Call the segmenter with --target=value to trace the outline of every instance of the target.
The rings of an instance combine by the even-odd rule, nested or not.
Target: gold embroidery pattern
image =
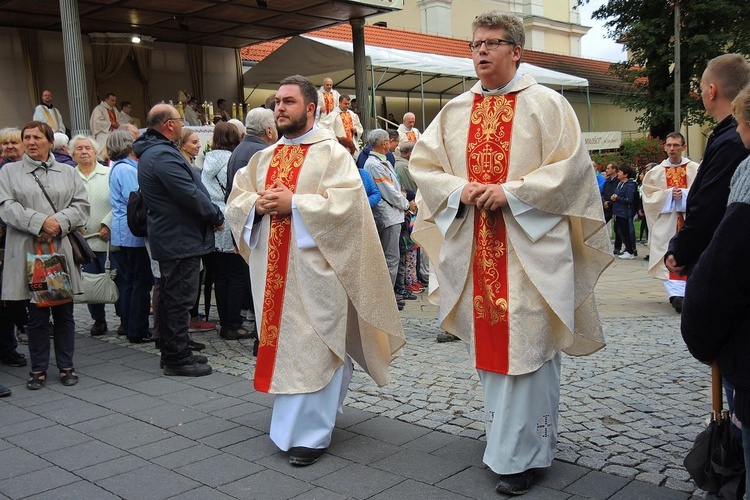
[[[348,111],[338,114],[342,122],[343,127],[345,131],[347,138],[353,139],[353,131],[354,127],[352,118]]]
[[[484,97],[474,108],[470,118],[472,135],[468,143],[468,162],[470,180],[485,183],[501,183],[506,179],[510,147],[509,133],[514,114],[513,104],[504,95]],[[497,237],[497,217],[503,217],[500,212],[490,212],[483,210],[480,214],[480,222],[476,237],[475,262],[475,270],[479,274],[474,277],[482,282],[482,293],[474,296],[474,306],[477,317],[485,319],[492,325],[505,320],[508,307],[507,301],[503,296],[503,284],[504,278],[501,274],[501,261],[505,254],[505,244]]]
[[[665,168],[666,183],[668,188],[672,188],[676,187],[681,188],[687,188],[687,170],[685,164],[680,166],[670,167]]]

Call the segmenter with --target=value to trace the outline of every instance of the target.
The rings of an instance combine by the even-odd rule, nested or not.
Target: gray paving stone
[[[448,445],[433,452],[432,454],[438,456],[447,458],[458,463],[479,467],[484,467],[482,460],[486,445],[485,443],[477,440],[466,438],[459,438],[458,440]]]
[[[346,429],[351,426],[365,421],[375,417],[375,415],[371,412],[349,407],[345,407],[343,415],[338,415],[336,422],[336,426],[343,429]]]
[[[11,438],[12,436],[21,435],[25,433],[57,425],[54,421],[41,417],[33,416],[27,420],[26,420],[7,425],[0,425],[0,438],[7,439]]]
[[[256,429],[266,434],[270,433],[270,426],[272,410],[269,408],[264,408],[261,410],[253,413],[235,416],[228,419],[233,422]]]
[[[233,497],[227,495],[213,488],[207,486],[203,486],[196,489],[181,493],[169,499],[178,500],[204,500],[208,499],[213,500],[231,500]]]
[[[175,469],[197,461],[221,454],[221,451],[204,445],[198,445],[181,450],[152,459],[152,462],[169,469]]]
[[[314,488],[293,498],[293,500],[319,500],[323,499],[328,500],[346,500],[347,498],[345,495],[339,494],[323,488]]]
[[[25,474],[19,475],[0,481],[0,492],[12,498],[20,498],[29,496],[44,492],[58,487],[78,481],[78,477],[71,473],[58,467],[52,467],[38,470]]]
[[[398,446],[378,441],[366,436],[356,435],[354,437],[329,448],[328,452],[332,454],[351,461],[363,464],[369,464],[399,452],[400,448]]]
[[[102,442],[93,440],[80,444],[53,451],[43,454],[43,458],[69,471],[73,471],[125,456],[128,453],[124,451]]]
[[[4,450],[0,450],[0,464],[3,464],[0,468],[0,480],[4,480],[10,478],[50,467],[50,463],[29,452],[17,447],[13,447]]]
[[[239,458],[226,453],[207,458],[207,459],[189,464],[174,470],[179,473],[194,480],[215,488],[228,483],[236,481],[247,476],[261,472],[264,468],[254,463]]]
[[[246,396],[253,391],[254,393],[253,382],[250,380],[239,379],[241,380],[236,380],[232,383],[227,385],[217,387],[215,390],[216,393],[232,397],[241,397]]]
[[[227,407],[210,413],[217,417],[228,419],[232,419],[265,410],[269,410],[266,406],[259,405],[255,403],[247,402],[238,399],[238,404],[233,406]]]
[[[238,499],[261,499],[265,498],[272,499],[292,498],[309,490],[313,487],[306,483],[271,470],[265,470],[258,473],[219,487],[219,491]]]
[[[120,399],[100,403],[102,406],[118,412],[130,415],[145,409],[155,408],[169,403],[161,398],[144,394],[136,393]]]
[[[591,470],[575,465],[555,460],[549,468],[536,471],[534,483],[555,490],[562,491],[585,475]]]
[[[225,431],[216,433],[197,440],[208,446],[219,449],[243,442],[262,435],[263,433],[255,429],[249,427],[236,425],[235,427]]]
[[[151,463],[139,457],[132,455],[127,455],[107,462],[103,462],[75,471],[77,475],[92,482],[97,483],[103,479],[131,471],[141,469],[151,465]]]
[[[200,486],[200,484],[165,468],[153,464],[146,467],[130,471],[99,481],[98,484],[102,487],[125,499],[144,500],[153,499],[153,500],[169,498],[183,492],[189,491]]]
[[[130,449],[129,452],[142,458],[149,460],[165,455],[195,446],[195,442],[182,436],[174,435],[165,439],[134,448]]]
[[[210,376],[204,377],[198,377],[191,380],[186,380],[185,383],[192,386],[209,390],[213,390],[223,386],[231,385],[237,382],[237,377],[223,373],[214,372]]]
[[[354,425],[347,428],[347,430],[389,443],[400,445],[429,433],[427,429],[411,424],[406,423],[380,416],[378,416]]]
[[[100,360],[102,359],[91,358],[97,363],[85,366],[78,365],[77,368],[80,373],[88,378],[94,378],[104,380],[104,375],[109,375],[116,376],[116,374],[130,371],[131,368],[120,364]],[[78,357],[79,350],[77,348],[76,357]]]
[[[592,471],[587,474],[563,490],[569,493],[583,496],[595,499],[606,499],[610,497],[625,486],[629,481],[626,479],[613,476],[597,471]]]
[[[81,422],[77,424],[71,425],[71,428],[80,432],[88,434],[95,431],[135,421],[134,419],[126,415],[117,413]]]
[[[4,401],[0,405],[0,413],[2,413],[2,422],[3,426],[17,423],[19,422],[23,422],[36,417],[35,414],[22,408],[17,407]]]
[[[626,485],[610,498],[610,500],[629,500],[633,499],[646,500],[687,500],[690,496],[689,494],[658,487],[657,486],[637,481],[633,481]]]
[[[456,442],[458,438],[441,432],[431,431],[403,444],[407,448],[426,453],[430,453]]]
[[[270,439],[268,435],[262,434],[257,437],[235,444],[226,447],[221,450],[224,452],[229,453],[249,461],[256,461],[261,458],[269,456],[279,451]]]
[[[453,492],[458,495],[469,497],[481,500],[495,500],[499,498],[507,498],[507,496],[496,493],[494,488],[497,481],[497,475],[487,468],[474,467],[470,467],[436,484],[437,487]]]
[[[206,414],[177,404],[167,403],[167,404],[134,412],[130,415],[135,418],[156,426],[166,429],[184,424],[184,423],[205,418]]]
[[[212,416],[206,416],[202,418],[180,424],[169,428],[169,430],[177,434],[196,440],[215,434],[223,432],[237,427],[239,425],[224,419]]]
[[[6,438],[7,441],[36,454],[40,454],[59,449],[70,447],[91,440],[92,438],[82,433],[61,425],[53,425],[22,434],[19,434]]]
[[[81,390],[75,393],[78,398],[92,403],[99,404],[110,401],[118,400],[138,394],[136,392],[127,388],[106,384],[102,384]]]
[[[82,500],[86,499],[107,500],[117,500],[118,497],[103,489],[87,481],[81,480],[26,498],[29,500]]]
[[[37,391],[30,391],[25,388],[25,380],[22,389],[20,388],[13,391],[12,400],[12,404],[17,407],[26,408],[37,405],[41,403],[45,403],[57,400],[69,399],[69,396],[57,391],[48,390],[47,388]],[[24,381],[27,375],[24,375]]]
[[[185,405],[195,409],[195,406],[202,403],[213,401],[217,401],[226,398],[224,396],[211,391],[191,386],[188,386],[185,390],[174,393],[168,393],[160,396],[160,398],[168,402]]]
[[[140,393],[156,396],[187,390],[190,386],[180,381],[186,377],[174,377],[170,378],[166,377],[158,377],[153,379],[134,383],[129,385],[131,389]],[[158,363],[158,359],[154,362]]]
[[[174,436],[174,434],[158,427],[139,421],[133,421],[91,432],[91,436],[121,449],[128,450],[142,446]]]
[[[350,497],[361,499],[369,498],[386,490],[391,487],[404,481],[404,477],[386,472],[381,470],[359,464],[354,464],[313,481],[313,484]]]
[[[59,408],[53,411],[47,411],[41,412],[48,418],[64,425],[71,425],[101,417],[105,416],[112,415],[112,411],[101,406],[75,399],[71,399],[72,404],[65,407]]]
[[[96,378],[116,385],[130,388],[132,384],[145,381],[152,380],[160,376],[151,372],[144,371],[133,369],[126,365],[121,365],[124,370],[120,371],[102,373]]]
[[[454,492],[448,491],[434,486],[421,483],[412,479],[408,479],[380,493],[370,497],[373,500],[385,500],[399,498],[414,500],[457,500],[471,498],[458,495]]]
[[[433,485],[467,468],[467,465],[458,463],[439,457],[414,450],[406,449],[379,461],[370,464],[371,466],[425,483]]]

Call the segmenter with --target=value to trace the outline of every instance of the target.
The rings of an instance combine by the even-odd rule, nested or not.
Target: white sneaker
[[[627,252],[624,252],[620,255],[619,256],[620,259],[628,260],[632,260],[636,257],[634,255],[626,251]]]

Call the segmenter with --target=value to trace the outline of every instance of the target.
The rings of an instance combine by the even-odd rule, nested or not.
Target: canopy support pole
[[[587,85],[586,90],[587,112],[587,118],[588,130],[590,133],[592,130],[591,106],[589,88]]]
[[[83,55],[84,53],[82,43],[79,13],[77,0],[60,0],[60,10],[64,55],[66,79],[71,116],[71,126],[74,134],[80,134],[89,135],[89,112]]]
[[[359,105],[359,109],[361,113],[361,122],[364,129],[364,140],[372,126],[371,121],[370,106],[361,104],[369,99],[367,85],[367,66],[365,48],[365,37],[364,30],[365,20],[362,18],[349,20],[352,28],[352,39],[354,66],[355,86],[355,90]]]
[[[424,131],[426,122],[425,119],[425,110],[424,87],[423,74],[420,70],[420,80],[421,102],[422,125],[422,131]]]

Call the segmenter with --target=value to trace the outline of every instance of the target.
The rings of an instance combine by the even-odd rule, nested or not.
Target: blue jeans
[[[128,337],[137,338],[143,338],[148,337],[150,300],[150,292],[153,282],[153,276],[151,272],[150,261],[147,251],[145,247],[121,247],[119,262],[119,266],[123,276],[123,286],[121,290],[120,307],[122,323]]]
[[[106,252],[95,252],[97,259],[83,267],[83,271],[94,274],[102,274],[105,270]],[[110,252],[110,268],[117,271],[115,282],[119,291],[123,290],[123,276],[116,259],[115,253]],[[105,321],[105,309],[104,304],[89,304],[88,307],[92,319],[96,321]],[[115,311],[118,317],[120,316],[120,301],[115,303]]]

